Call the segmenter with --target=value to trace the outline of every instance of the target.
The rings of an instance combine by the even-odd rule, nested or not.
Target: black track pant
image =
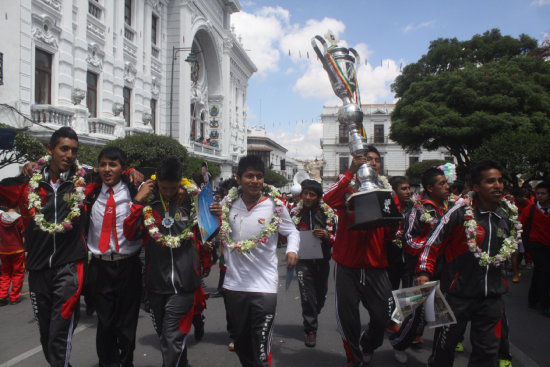
[[[164,367],[188,367],[186,340],[193,320],[194,291],[190,293],[168,294],[160,294],[149,292],[148,295],[153,323],[155,329],[160,339],[160,345]]]
[[[235,350],[243,367],[259,367],[271,365],[271,342],[274,318],[276,309],[277,297],[277,293],[263,293],[234,291],[225,289],[225,298],[228,316],[231,329],[235,342]]]
[[[137,255],[116,261],[106,261],[92,257],[88,274],[88,282],[89,292],[98,317],[96,340],[96,348],[99,359],[99,367],[133,366],[133,354],[135,347],[136,332],[138,320],[142,286],[141,279],[141,261]]]
[[[433,367],[449,367],[453,365],[456,345],[461,339],[468,322],[470,322],[470,337],[472,348],[468,366],[474,366],[493,367],[497,365],[497,357],[499,349],[501,334],[501,325],[504,305],[501,297],[479,298],[461,298],[451,295],[446,295],[447,300],[457,319],[458,324],[437,328],[434,337],[434,343],[428,366]]]
[[[301,300],[303,323],[305,333],[316,332],[318,327],[318,321],[317,317],[324,306],[328,289],[328,278],[330,271],[330,266],[329,259],[308,259],[304,260],[299,260],[296,266],[296,271],[299,287]]]
[[[534,265],[533,275],[529,292],[529,303],[534,306],[539,302],[544,309],[550,308],[550,247],[536,242],[530,242],[526,247],[532,257]]]
[[[334,269],[335,281],[335,293],[336,313],[338,328],[344,343],[348,362],[361,363],[363,355],[359,343],[361,328],[359,308],[359,301],[368,310],[370,318],[368,329],[365,335],[361,340],[361,346],[365,352],[370,353],[382,345],[385,329],[390,319],[390,314],[393,307],[393,300],[391,292],[391,285],[385,268],[378,269],[374,268],[360,269],[349,268],[336,263]]]
[[[77,263],[70,263],[54,268],[36,271],[29,271],[29,289],[35,317],[38,322],[40,334],[40,340],[45,357],[49,364],[54,367],[69,366],[72,336],[79,319],[79,299],[82,288],[84,275],[84,264],[82,261]]]

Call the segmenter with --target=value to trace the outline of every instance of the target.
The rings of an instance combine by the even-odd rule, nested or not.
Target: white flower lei
[[[259,244],[261,243],[265,243],[270,236],[278,232],[279,226],[282,221],[281,215],[284,208],[284,204],[280,198],[280,194],[276,188],[270,185],[263,184],[262,193],[273,200],[275,204],[274,213],[270,221],[260,233],[256,237],[236,242],[231,239],[231,235],[232,231],[229,222],[229,214],[233,204],[239,197],[239,191],[237,188],[233,188],[229,191],[222,208],[222,221],[219,235],[227,247],[230,248],[236,249],[240,252],[249,252]]]
[[[326,226],[325,231],[332,232],[334,228],[335,214],[332,208],[331,208],[325,203],[321,201],[319,204],[320,207],[327,218],[326,222]],[[303,202],[304,201],[300,200],[295,208],[293,209],[294,215],[292,215],[292,220],[297,227],[301,221],[300,213],[303,208]]]
[[[182,240],[194,238],[194,235],[192,229],[195,224],[197,224],[198,219],[196,214],[196,210],[193,198],[197,195],[199,191],[198,187],[186,179],[181,179],[182,185],[186,190],[190,196],[191,202],[191,208],[189,216],[190,218],[188,225],[183,232],[177,235],[165,235],[160,232],[158,226],[155,225],[155,219],[152,213],[152,207],[148,205],[143,208],[144,222],[150,236],[153,240],[163,246],[171,248],[177,248],[181,246]]]
[[[38,192],[40,182],[44,180],[43,171],[43,166],[49,163],[51,159],[51,155],[46,155],[38,160],[37,164],[33,167],[33,174],[29,182],[28,191],[28,209],[34,208],[34,220],[36,224],[42,231],[50,233],[63,233],[73,228],[72,221],[78,218],[81,214],[81,209],[84,205],[85,195],[84,193],[86,184],[84,178],[86,174],[85,170],[80,165],[76,160],[76,171],[72,179],[74,189],[72,194],[67,201],[70,210],[65,219],[60,223],[51,223],[45,220],[42,210],[42,202]]]
[[[464,224],[468,248],[479,260],[479,265],[484,266],[493,265],[498,266],[511,257],[512,253],[516,251],[521,236],[522,226],[518,219],[518,210],[516,206],[503,197],[499,202],[500,206],[505,212],[509,218],[512,224],[510,231],[510,236],[504,239],[498,254],[494,256],[490,256],[487,252],[483,251],[478,247],[476,234],[477,230],[477,222],[474,216],[474,209],[472,205],[473,198],[471,192],[463,201],[466,209],[465,216],[465,220]]]

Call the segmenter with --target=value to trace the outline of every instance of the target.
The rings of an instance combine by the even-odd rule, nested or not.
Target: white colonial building
[[[365,129],[368,143],[373,145],[379,150],[382,160],[382,168],[383,174],[389,176],[404,175],[407,168],[417,162],[430,159],[444,159],[450,156],[445,149],[434,151],[423,151],[407,152],[397,143],[389,139],[389,135],[391,123],[391,114],[395,106],[394,104],[365,104],[361,106],[364,115],[363,124]],[[343,173],[349,168],[351,161],[351,155],[349,149],[349,135],[344,126],[339,124],[337,120],[338,106],[324,106],[321,118],[323,126],[323,137],[320,142],[323,153],[323,160],[325,164],[322,171],[323,184],[324,190],[336,181],[338,174]]]
[[[231,14],[240,10],[239,0],[19,0],[2,2],[0,54],[2,62],[0,93],[0,121],[18,127],[30,127],[32,134],[44,140],[51,135],[52,130],[64,125],[74,127],[84,144],[102,145],[118,137],[146,132],[172,136],[188,149],[189,153],[219,163],[222,168],[222,177],[229,177],[240,156],[246,154],[246,95],[248,80],[257,69],[231,28]]]

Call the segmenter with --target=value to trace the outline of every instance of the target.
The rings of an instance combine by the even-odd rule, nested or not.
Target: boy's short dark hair
[[[238,187],[238,183],[237,182],[234,178],[230,178],[230,179],[223,181],[222,185],[221,186],[222,189],[226,189],[229,190],[234,187]]]
[[[237,175],[239,179],[246,170],[255,170],[260,171],[265,174],[265,165],[263,161],[259,156],[253,155],[248,155],[243,157],[239,161],[237,171]]]
[[[67,138],[75,140],[78,142],[78,137],[75,131],[71,128],[67,126],[63,126],[54,132],[51,136],[49,141],[49,145],[51,149],[55,148],[59,142],[61,138]]]
[[[424,190],[427,192],[428,190],[428,186],[433,186],[436,182],[437,177],[441,176],[442,174],[444,177],[444,172],[440,169],[435,167],[431,167],[424,171],[421,178],[421,182]]]
[[[114,161],[118,160],[123,168],[127,166],[127,158],[126,154],[123,150],[118,147],[113,146],[109,146],[104,148],[100,151],[100,152],[98,156],[98,163],[102,158],[106,158],[111,160]]]
[[[483,172],[492,169],[496,169],[502,172],[502,169],[499,163],[493,160],[485,159],[487,160],[482,160],[478,162],[473,165],[470,172],[471,174],[471,181],[472,185],[477,185],[481,184],[481,181],[483,177]]]
[[[378,157],[381,157],[380,153],[376,147],[372,145],[367,145],[366,149],[365,150],[365,156],[370,152],[372,152],[378,155]]]
[[[546,189],[550,194],[550,182],[548,181],[542,181],[536,185],[535,190],[540,189]]]
[[[183,174],[183,167],[181,162],[179,158],[173,157],[169,157],[162,160],[159,164],[157,168],[156,176],[158,181],[168,181],[173,182],[177,181],[178,183],[181,179]]]
[[[309,179],[305,179],[307,180],[302,181],[301,185],[302,189],[302,193],[306,190],[310,190],[316,193],[318,197],[322,197],[323,193],[322,187],[320,183],[314,180]]]
[[[409,183],[409,179],[407,177],[403,176],[392,176],[388,180],[393,190],[393,191],[397,191],[397,190],[402,184]]]

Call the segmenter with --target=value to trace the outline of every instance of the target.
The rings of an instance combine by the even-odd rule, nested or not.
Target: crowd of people
[[[201,238],[194,198],[201,188],[185,178],[181,161],[173,156],[161,160],[150,179],[128,166],[126,154],[117,147],[105,147],[99,154],[96,168],[78,165],[78,136],[70,127],[63,127],[53,133],[47,148],[48,156],[27,165],[22,175],[0,181],[0,203],[7,209],[0,214],[0,306],[19,303],[25,268],[28,272],[29,292],[46,361],[52,366],[68,366],[73,332],[79,322],[80,294],[84,294],[97,316],[96,349],[100,366],[132,366],[142,292],[159,339],[163,367],[188,366],[186,338],[194,325],[197,340],[205,333],[203,311],[208,297],[201,282],[210,271],[213,256],[220,265],[220,278],[215,296],[223,296],[231,345],[243,366],[270,366],[272,337],[279,284],[277,248],[284,242],[288,273],[295,272],[300,292],[305,347],[316,347],[318,318],[327,297],[331,258],[334,262],[336,319],[349,367],[370,365],[375,350],[382,345],[387,330],[397,363],[407,363],[409,346],[423,343],[424,311],[421,305],[399,325],[390,319],[395,307],[391,291],[437,280],[457,322],[436,329],[429,366],[453,366],[455,351],[461,351],[463,337],[469,322],[472,348],[469,366],[511,366],[505,306],[502,295],[509,290],[502,271],[508,261],[513,267],[515,283],[521,279],[520,262],[529,255],[535,265],[527,305],[550,317],[550,182],[537,183],[533,198],[529,191],[506,193],[500,165],[490,160],[474,163],[464,185],[450,184],[443,170],[431,167],[422,174],[422,193],[413,197],[409,180],[405,176],[381,177],[381,154],[372,145],[355,155],[348,170],[325,192],[316,180],[305,179],[295,200],[285,200],[275,188],[264,184],[265,166],[260,156],[245,156],[239,161],[236,178],[224,181],[208,211],[220,221],[219,233],[210,241]],[[371,166],[380,185],[393,192],[393,199],[404,219],[361,230],[347,230],[354,222],[354,212],[348,208],[347,200],[358,188],[356,173],[363,164]],[[359,307],[360,302],[369,313],[368,327],[362,331]],[[201,171],[205,183],[211,180],[206,163]],[[144,250],[144,265],[139,255]]]

